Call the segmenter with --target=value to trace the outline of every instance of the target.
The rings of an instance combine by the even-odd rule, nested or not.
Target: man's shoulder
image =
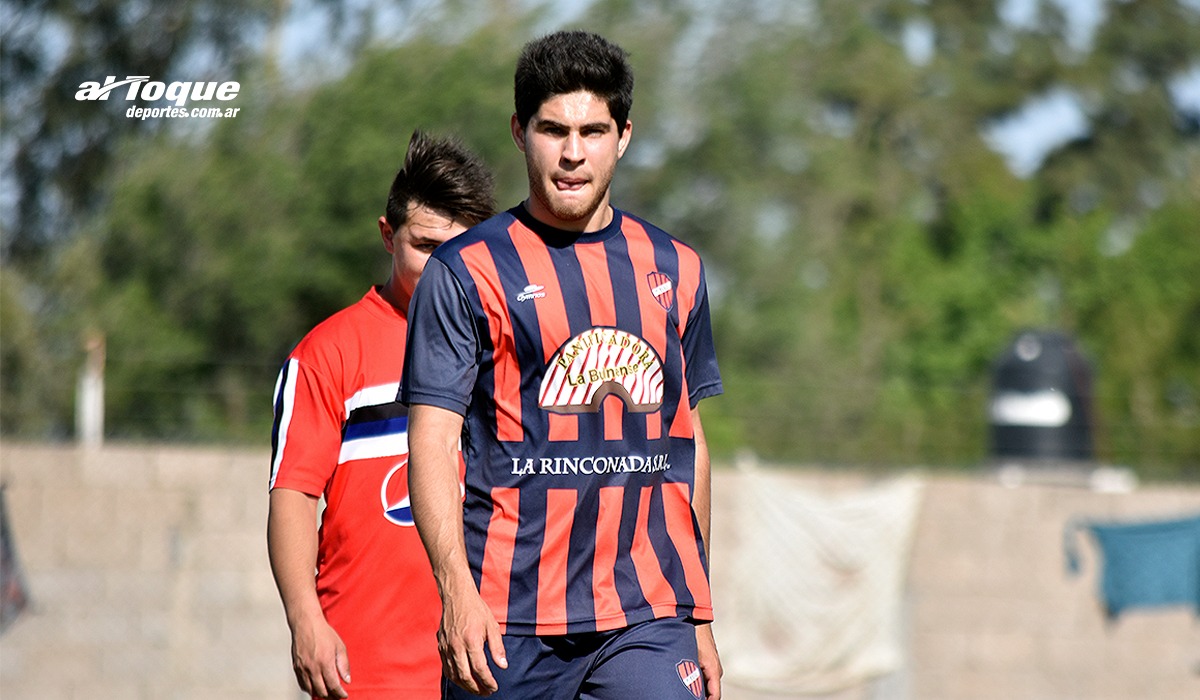
[[[624,210],[619,210],[621,215],[625,221],[641,228],[651,240],[652,242],[680,247],[689,251],[695,252],[691,246],[663,229],[657,225],[637,215],[628,212]]]
[[[372,288],[359,300],[327,317],[311,329],[301,340],[292,352],[293,356],[309,353],[320,352],[328,348],[354,343],[360,338],[374,331],[391,329],[403,334],[406,325],[403,317],[395,313],[388,313],[387,302]]]

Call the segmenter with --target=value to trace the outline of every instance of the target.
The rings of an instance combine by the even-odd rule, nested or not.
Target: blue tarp
[[[1114,619],[1127,610],[1140,607],[1153,608],[1179,605],[1190,606],[1196,615],[1200,616],[1200,515],[1175,519],[1124,523],[1116,522],[1074,521],[1067,526],[1065,548],[1068,570],[1075,575],[1079,570],[1079,562],[1074,540],[1075,533],[1081,529],[1090,532],[1097,544],[1102,562],[1099,590],[1107,615]]]

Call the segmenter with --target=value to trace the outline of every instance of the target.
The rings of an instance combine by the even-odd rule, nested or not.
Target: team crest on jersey
[[[648,274],[647,279],[651,292],[658,303],[668,312],[673,308],[675,301],[675,294],[672,280],[666,274],[656,271]]]
[[[410,527],[414,525],[410,503],[408,484],[408,459],[406,457],[389,471],[383,481],[380,493],[384,516],[388,521],[401,526]]]
[[[662,364],[654,348],[645,340],[622,330],[613,328],[592,328],[577,335],[563,344],[550,360],[540,388],[539,404],[542,409],[557,413],[576,413],[597,412],[606,395],[615,394],[623,400],[628,410],[633,413],[647,413],[660,409],[663,400],[664,384]]]
[[[676,668],[678,674],[681,681],[691,692],[695,698],[699,699],[703,698],[704,688],[702,675],[696,663],[690,660],[682,660],[677,663]]]

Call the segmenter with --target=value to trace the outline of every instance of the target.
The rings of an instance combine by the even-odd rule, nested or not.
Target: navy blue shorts
[[[528,636],[504,635],[503,642],[509,665],[507,670],[498,668],[489,658],[489,666],[500,688],[488,697],[492,700],[634,700],[643,698],[658,700],[701,700],[705,697],[704,684],[698,667],[695,626],[679,618],[664,618],[640,623],[619,630],[558,636]],[[447,700],[478,700],[475,696],[443,678],[443,698]]]

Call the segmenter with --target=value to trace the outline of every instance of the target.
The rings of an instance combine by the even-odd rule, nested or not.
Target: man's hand
[[[701,624],[696,626],[698,653],[698,664],[705,682],[707,700],[721,700],[721,679],[723,671],[710,624]]]
[[[302,690],[318,698],[348,698],[341,681],[350,682],[350,669],[345,645],[326,620],[318,599],[314,575],[318,548],[317,519],[318,497],[286,488],[273,488],[270,494],[268,521],[268,551],[271,567],[284,607],[292,637],[292,660],[298,683]]]
[[[323,618],[297,625],[292,634],[292,662],[299,686],[305,692],[315,697],[333,699],[344,699],[349,697],[342,685],[342,681],[350,682],[350,670],[346,647],[335,631]]]
[[[490,653],[497,666],[507,669],[507,662],[500,629],[495,617],[474,588],[473,582],[443,596],[443,614],[438,636],[439,651],[441,655],[444,675],[457,685],[476,695],[486,696],[497,690],[499,686],[488,665],[486,654]]]
[[[486,661],[489,651],[498,668],[508,668],[499,625],[477,589],[468,564],[464,542],[462,495],[459,468],[458,441],[462,433],[462,415],[434,406],[414,404],[409,412],[409,489],[414,522],[427,552],[443,605],[442,619],[438,641],[445,677],[474,695],[489,695],[499,687]]]

